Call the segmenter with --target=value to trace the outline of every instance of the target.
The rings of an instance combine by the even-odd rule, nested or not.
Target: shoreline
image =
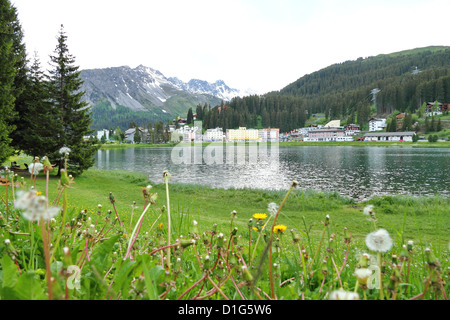
[[[341,142],[277,142],[278,146],[283,147],[306,147],[311,146],[328,147],[330,146],[335,147],[339,146],[360,147],[401,147],[424,148],[450,148],[450,141],[440,141],[433,143],[427,141],[419,142],[387,142],[365,141],[343,141]],[[202,142],[200,143],[184,143],[148,144],[106,144],[100,145],[100,150],[111,149],[141,148],[145,147],[150,148],[172,147],[179,146],[177,147],[198,146],[210,146],[208,145],[217,146],[225,146],[231,143],[209,142]],[[236,145],[249,145],[249,142],[235,142]],[[271,145],[271,142],[267,142],[266,145]]]

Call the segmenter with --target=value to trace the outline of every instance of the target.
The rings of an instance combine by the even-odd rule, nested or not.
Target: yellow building
[[[226,134],[227,141],[242,142],[258,142],[259,140],[259,133],[257,129],[248,129],[245,127],[239,127],[239,129],[227,129]]]

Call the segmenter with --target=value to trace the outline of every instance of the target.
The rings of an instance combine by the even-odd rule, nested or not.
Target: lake
[[[414,195],[428,195],[439,194],[450,197],[450,148],[387,147],[317,146],[283,147],[267,147],[267,149],[255,147],[236,146],[226,149],[219,146],[199,147],[190,148],[150,147],[99,150],[95,156],[96,160],[95,167],[106,170],[119,169],[146,173],[153,183],[163,183],[162,174],[165,169],[172,175],[171,183],[201,184],[217,188],[247,188],[281,190],[289,188],[293,179],[299,182],[299,188],[323,191],[334,191],[359,201],[366,200],[375,195],[409,194]]]

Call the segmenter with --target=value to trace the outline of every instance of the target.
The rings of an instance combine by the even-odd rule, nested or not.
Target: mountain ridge
[[[92,127],[99,129],[98,117],[102,117],[99,106],[104,110],[110,111],[108,107],[113,110],[117,110],[120,105],[136,113],[138,118],[143,118],[143,113],[149,113],[145,117],[147,122],[153,115],[154,121],[160,120],[165,121],[186,115],[189,108],[195,108],[198,104],[217,105],[224,101],[228,101],[237,96],[245,94],[237,89],[229,88],[222,79],[213,83],[195,78],[186,83],[175,77],[167,78],[161,71],[142,65],[133,68],[126,66],[81,70],[81,78],[83,82],[81,90],[85,92],[83,98],[95,113],[97,117],[94,117]],[[121,112],[127,111],[121,108]],[[117,125],[112,122],[112,126]]]

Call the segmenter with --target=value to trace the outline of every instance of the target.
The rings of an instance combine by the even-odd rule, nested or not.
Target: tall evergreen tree
[[[47,83],[44,80],[44,74],[41,68],[39,59],[36,53],[32,65],[30,68],[27,79],[27,88],[20,97],[20,103],[16,103],[16,109],[21,117],[15,122],[16,128],[12,136],[13,144],[17,149],[22,151],[29,155],[42,157],[53,152],[57,149],[57,139],[55,139],[54,128],[58,126],[55,111],[51,104]]]
[[[59,126],[54,128],[56,137],[58,142],[58,148],[64,147],[69,147],[71,150],[68,166],[68,171],[73,174],[80,174],[93,165],[95,161],[93,157],[94,153],[98,148],[93,141],[85,141],[83,136],[88,136],[92,132],[90,129],[91,119],[87,103],[81,100],[85,92],[81,91],[82,81],[80,75],[79,67],[75,65],[75,59],[69,52],[67,44],[67,37],[64,31],[63,25],[61,25],[58,38],[58,43],[55,49],[54,54],[50,56],[53,67],[49,72],[49,86],[53,107],[55,110],[59,124]],[[61,156],[56,152],[49,156],[54,161],[59,158],[59,169],[61,169],[63,162]]]
[[[193,113],[192,108],[189,108],[187,115],[187,119],[186,120],[187,124],[192,124],[193,122]]]
[[[15,127],[13,123],[14,119],[17,114],[15,110],[15,103],[16,99],[20,94],[23,88],[20,84],[24,70],[18,67],[25,66],[25,47],[22,41],[22,33],[15,7],[12,6],[9,0],[0,0],[0,164],[4,162],[8,157],[14,153],[14,149],[11,145],[11,134]]]

